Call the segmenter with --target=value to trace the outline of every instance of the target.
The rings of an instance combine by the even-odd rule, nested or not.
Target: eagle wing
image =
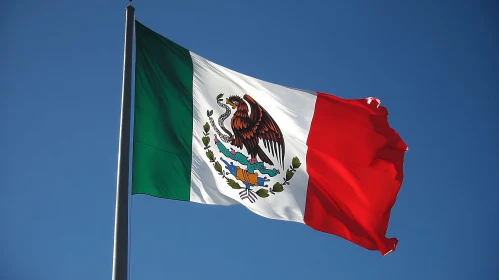
[[[251,109],[251,113],[249,118],[252,125],[251,129],[254,134],[259,138],[263,140],[264,145],[273,156],[277,157],[281,164],[283,165],[285,153],[285,145],[284,138],[281,131],[279,127],[275,121],[266,110],[249,95],[244,95],[243,97],[249,104]]]
[[[255,148],[257,139],[253,130],[252,122],[251,122],[250,118],[246,117],[234,117],[231,121],[231,126],[234,134],[234,138],[231,144],[239,148],[243,148],[243,142],[245,143],[248,150],[251,150]]]

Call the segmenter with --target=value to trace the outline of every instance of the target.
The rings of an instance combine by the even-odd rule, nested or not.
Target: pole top
[[[133,5],[132,4],[132,0],[129,0],[129,3],[126,8],[129,9],[134,9]]]

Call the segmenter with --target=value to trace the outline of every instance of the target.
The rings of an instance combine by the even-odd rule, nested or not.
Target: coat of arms
[[[246,94],[242,97],[232,95],[223,102],[223,94],[219,94],[216,98],[217,104],[226,111],[218,119],[218,128],[213,117],[213,110],[207,110],[207,116],[210,120],[204,124],[202,141],[208,158],[219,175],[223,177],[232,189],[242,189],[238,194],[242,200],[247,199],[253,204],[259,197],[265,198],[283,191],[286,185],[290,185],[290,181],[301,164],[297,157],[293,158],[290,165],[281,181],[277,178],[280,171],[277,167],[284,167],[285,153],[285,143],[283,135],[278,125],[268,112],[250,96]],[[226,128],[224,122],[232,113],[232,117],[230,121],[232,132]],[[210,133],[211,126],[215,132],[212,139]],[[275,163],[270,157],[270,153],[277,162]],[[210,144],[214,144],[213,151]],[[242,153],[244,148],[247,154]]]

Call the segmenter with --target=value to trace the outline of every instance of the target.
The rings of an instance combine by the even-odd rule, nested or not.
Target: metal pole
[[[131,97],[132,75],[132,53],[134,18],[134,8],[130,2],[126,9],[125,43],[124,48],[124,60],[122,90],[122,98],[120,128],[118,158],[115,221],[113,260],[113,265],[112,280],[128,280],[128,247],[129,195],[129,181],[130,141]]]

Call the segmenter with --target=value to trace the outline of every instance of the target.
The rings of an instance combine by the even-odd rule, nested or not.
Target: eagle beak
[[[236,107],[234,103],[232,103],[227,97],[226,101],[226,105],[227,104],[231,105],[232,109],[236,109]]]

